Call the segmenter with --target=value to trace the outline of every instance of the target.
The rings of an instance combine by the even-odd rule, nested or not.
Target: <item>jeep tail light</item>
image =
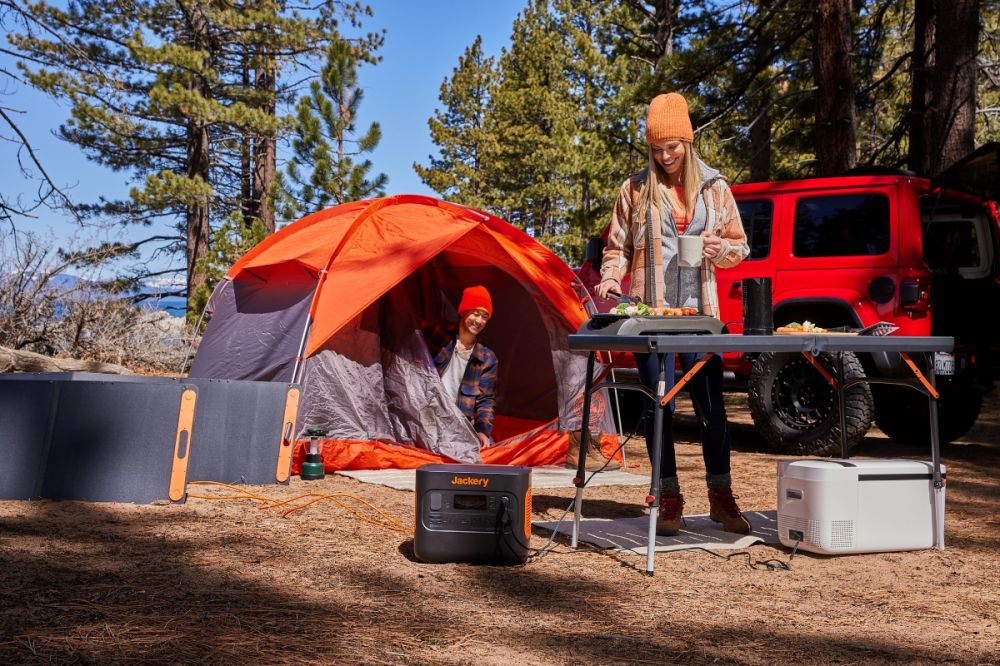
[[[900,306],[911,315],[921,312],[928,312],[930,308],[931,283],[929,278],[921,277],[906,277],[901,281],[900,288]]]

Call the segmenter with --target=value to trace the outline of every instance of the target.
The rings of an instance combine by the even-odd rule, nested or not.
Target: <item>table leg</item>
[[[584,482],[586,470],[586,454],[589,447],[589,439],[590,431],[589,426],[591,398],[596,352],[592,351],[588,354],[582,409],[581,428],[577,472],[574,482],[576,489],[574,504],[574,514],[571,541],[571,547],[575,549],[578,545],[580,520],[582,516],[582,505]]]
[[[836,352],[838,381],[836,385],[840,426],[842,457],[844,459],[849,459],[849,445],[848,441],[846,413],[845,414],[846,403],[844,394],[845,388],[845,379],[843,357],[843,352]]]
[[[653,454],[651,462],[652,466],[649,503],[649,517],[646,574],[651,577],[654,573],[654,566],[656,539],[656,525],[658,514],[660,487],[659,471],[663,454],[661,443],[663,428],[663,407],[662,400],[665,396],[666,354],[658,354],[659,366],[659,373],[656,388],[656,397],[653,404],[654,414],[653,442],[652,450]]]
[[[929,404],[931,449],[932,457],[933,504],[934,524],[934,546],[942,551],[945,547],[944,534],[944,492],[945,486],[941,473],[941,460],[938,423],[937,400],[935,386],[934,352],[929,352],[927,356],[927,378],[932,390],[928,396]]]

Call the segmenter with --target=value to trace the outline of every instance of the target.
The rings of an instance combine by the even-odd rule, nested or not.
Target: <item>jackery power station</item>
[[[414,549],[417,558],[426,562],[505,563],[523,563],[527,559],[531,529],[531,488],[529,467],[461,464],[427,464],[416,471],[416,517]]]

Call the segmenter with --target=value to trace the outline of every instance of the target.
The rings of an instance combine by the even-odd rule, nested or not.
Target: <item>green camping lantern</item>
[[[322,459],[322,442],[319,438],[325,436],[327,432],[326,429],[317,427],[308,427],[305,432],[309,439],[307,452],[301,468],[300,478],[303,480],[319,480],[325,477],[324,467]]]

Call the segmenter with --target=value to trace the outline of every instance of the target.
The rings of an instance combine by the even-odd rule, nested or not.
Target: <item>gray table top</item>
[[[924,352],[951,351],[954,347],[954,338],[945,336],[864,336],[841,334],[809,334],[782,335],[696,334],[619,335],[575,334],[568,335],[568,347],[573,351],[655,352],[744,352],[748,353],[769,352],[806,352],[814,355],[823,352]]]

